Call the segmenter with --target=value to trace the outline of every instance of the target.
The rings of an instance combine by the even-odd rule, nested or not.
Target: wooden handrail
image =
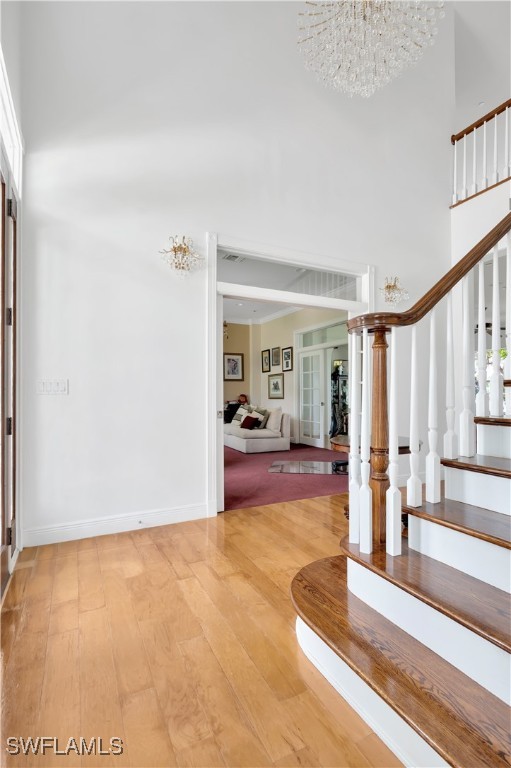
[[[405,326],[414,324],[423,318],[443,297],[449,293],[452,289],[511,229],[511,213],[509,213],[445,275],[407,312],[399,313],[385,312],[360,315],[348,321],[348,332],[359,332],[365,327],[372,333],[378,329],[387,330],[394,326]]]
[[[459,133],[451,136],[451,143],[454,144],[478,128],[484,125],[484,123],[489,121],[503,112],[509,107],[511,106],[511,99],[508,100],[492,110],[484,116],[470,125]]]

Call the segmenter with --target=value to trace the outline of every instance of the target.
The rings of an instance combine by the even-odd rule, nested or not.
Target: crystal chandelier
[[[426,47],[434,43],[437,19],[444,17],[443,2],[402,2],[391,0],[345,0],[338,2],[307,2],[308,8],[300,14],[300,35],[299,43],[305,58],[306,67],[315,73],[324,84],[352,95],[370,96],[379,88],[385,85],[421,57]]]
[[[380,288],[386,303],[390,304],[394,307],[400,302],[409,298],[408,292],[399,285],[399,278],[395,277],[387,278],[386,276],[384,288]]]
[[[193,240],[185,236],[180,237],[176,235],[170,237],[171,247],[169,250],[164,249],[160,251],[165,262],[181,277],[186,277],[200,265],[202,258],[193,248]]]

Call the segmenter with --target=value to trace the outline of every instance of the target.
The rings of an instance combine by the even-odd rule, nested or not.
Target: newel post
[[[390,484],[387,472],[389,461],[389,434],[387,388],[387,350],[386,329],[376,329],[374,333],[373,350],[372,403],[371,476],[370,485],[372,489],[373,549],[386,542],[386,493]]]

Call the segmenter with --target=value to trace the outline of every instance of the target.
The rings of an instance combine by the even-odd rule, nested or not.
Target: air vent
[[[222,260],[224,260],[235,263],[241,263],[245,261],[245,257],[235,254],[227,253],[222,256]]]

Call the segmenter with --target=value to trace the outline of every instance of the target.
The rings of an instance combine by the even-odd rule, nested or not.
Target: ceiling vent
[[[245,261],[245,257],[243,257],[239,255],[230,253],[227,253],[222,255],[222,260],[224,260],[235,263],[241,263]]]

